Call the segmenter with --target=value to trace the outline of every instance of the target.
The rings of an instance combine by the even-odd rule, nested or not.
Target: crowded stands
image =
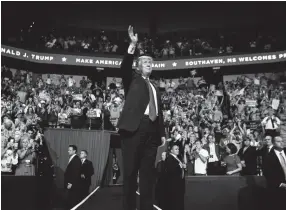
[[[220,83],[216,86],[207,84],[203,78],[199,79],[197,85],[193,82],[192,78],[186,79],[181,78],[179,83],[175,84],[172,80],[165,81],[161,79],[160,87],[166,89],[163,94],[164,111],[166,131],[169,135],[171,142],[176,142],[180,147],[181,157],[189,166],[188,175],[199,174],[207,174],[206,168],[210,168],[205,162],[200,170],[204,167],[203,172],[199,172],[193,171],[194,163],[198,160],[195,156],[198,141],[206,151],[210,143],[214,143],[219,146],[219,150],[204,153],[208,163],[222,161],[223,165],[228,159],[228,155],[238,154],[237,162],[244,161],[244,149],[250,147],[258,152],[265,144],[266,137],[273,138],[280,135],[283,136],[285,142],[285,113],[286,102],[285,81],[285,73],[277,74],[272,73],[270,74],[255,74],[252,78],[244,75],[237,76],[232,79],[225,77],[224,84]],[[251,172],[246,172],[242,169],[244,175],[255,175],[262,174],[261,163],[261,158],[254,154],[253,158],[256,165]],[[220,175],[226,173],[219,171],[212,175]],[[237,163],[232,163],[236,167]],[[233,174],[238,174],[239,170]]]
[[[268,136],[272,137],[280,135],[286,140],[286,95],[285,72],[250,75],[225,76],[224,81],[217,84],[208,84],[203,77],[198,78],[196,70],[192,70],[188,78],[152,80],[157,84],[161,91],[163,104],[165,127],[169,143],[177,143],[180,147],[180,157],[188,166],[188,175],[198,174],[194,166],[196,161],[195,153],[198,143],[205,149],[210,142],[218,143],[220,150],[214,161],[221,160],[228,167],[230,151],[238,156],[244,162],[241,150],[247,146],[253,147],[257,150],[261,149],[265,144],[264,138]],[[30,72],[17,70],[2,66],[1,116],[2,124],[1,131],[2,149],[1,153],[2,163],[2,173],[21,175],[35,175],[35,168],[39,149],[43,144],[43,130],[48,127],[56,129],[66,128],[75,129],[117,130],[116,125],[124,103],[124,92],[120,78],[112,78],[108,81],[92,82],[86,77],[67,75],[41,75]],[[254,158],[258,165],[250,175],[262,175],[260,158]],[[209,160],[214,159],[208,150],[205,155]],[[225,172],[217,172],[217,174],[225,174]],[[244,171],[246,176],[250,173]]]
[[[244,53],[271,52],[278,51],[285,48],[284,37],[278,32],[272,31],[271,33],[247,28],[243,29],[240,28],[226,31],[224,30],[206,30],[198,31],[196,30],[171,33],[158,34],[155,38],[147,34],[139,34],[140,39],[137,48],[138,54],[150,53],[154,58],[171,59],[177,57],[187,56],[187,57],[207,55],[225,55],[239,53]],[[39,51],[57,52],[90,53],[113,54],[123,55],[129,43],[128,38],[125,33],[114,31],[105,31],[101,30],[93,31],[78,31],[74,29],[67,28],[47,29],[44,31],[36,31],[31,27],[38,23],[33,22],[29,29],[25,30],[21,30],[20,34],[9,37],[4,41],[9,45],[27,48]]]

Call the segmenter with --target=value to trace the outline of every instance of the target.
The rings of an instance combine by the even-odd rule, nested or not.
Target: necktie
[[[275,127],[273,119],[271,117],[271,122],[274,130]]]
[[[157,117],[156,113],[156,109],[154,96],[151,85],[148,79],[145,79],[146,83],[148,84],[149,90],[149,96],[150,100],[149,103],[149,117],[151,121],[155,121]]]
[[[286,161],[281,151],[280,153],[280,157],[283,170],[285,175],[285,180],[286,178]]]
[[[182,166],[181,170],[182,172],[181,177],[183,180],[184,176],[184,168]],[[183,164],[178,158],[174,156],[175,158],[179,163],[181,166]]]
[[[84,160],[82,160],[82,165],[84,162]]]

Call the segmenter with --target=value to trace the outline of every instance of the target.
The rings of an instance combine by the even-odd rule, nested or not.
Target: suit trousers
[[[80,192],[81,199],[79,200],[82,200],[86,198],[89,194],[89,191],[90,185],[85,183],[81,185],[81,194]]]
[[[285,206],[285,202],[284,201],[286,197],[286,190],[281,188],[268,188],[268,197],[270,201],[267,206],[267,203],[266,205],[268,209],[266,210],[277,209],[281,209],[281,207]]]
[[[207,165],[207,174],[210,175],[222,175],[220,162],[218,161],[214,161],[216,162],[209,162]]]
[[[76,187],[78,188],[72,187],[71,189],[67,190],[67,209],[71,209],[79,203],[80,201],[81,196],[80,195],[80,188]]]
[[[136,200],[137,180],[138,170],[139,172],[140,203],[140,210],[153,210],[153,192],[155,181],[155,163],[159,139],[158,130],[159,127],[158,118],[153,122],[148,118],[150,117],[144,115],[136,132],[132,133],[125,131],[120,131],[122,142],[123,169],[123,180],[124,184],[123,189],[124,198],[123,199],[123,206],[124,210],[136,210]]]

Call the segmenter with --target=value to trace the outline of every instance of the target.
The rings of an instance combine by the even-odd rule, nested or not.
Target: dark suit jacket
[[[161,160],[157,163],[156,169],[157,173],[157,178],[161,178],[161,177],[165,176],[165,161]]]
[[[80,186],[81,178],[80,180],[81,168],[81,163],[80,159],[76,154],[67,166],[66,170],[64,174],[64,186],[66,190],[67,188],[68,183],[72,184],[72,189],[78,188]]]
[[[85,177],[86,178],[81,178],[82,184],[84,184],[86,186],[90,186],[91,184],[91,178],[94,173],[94,170],[92,162],[86,159],[82,165],[81,163],[81,175],[82,173]]]
[[[182,178],[182,173],[183,173],[178,161],[171,155],[169,155],[166,160],[165,163],[166,179],[166,183],[168,190],[166,190],[170,193],[171,192],[176,193],[181,195],[184,194],[185,190],[185,180],[186,179]]]
[[[265,170],[264,175],[267,181],[268,187],[276,189],[278,189],[281,183],[285,183],[286,185],[285,175],[280,162],[276,154],[275,153],[274,149],[271,149],[271,151],[265,160]],[[286,148],[284,148],[284,152],[286,155]]]
[[[139,73],[133,71],[132,67],[134,56],[126,53],[122,62],[120,71],[122,72],[123,83],[125,92],[125,104],[118,122],[118,129],[131,132],[135,132],[138,128],[147,106],[149,103],[149,90],[148,86],[146,82]],[[161,137],[165,136],[163,121],[163,115],[161,107],[161,99],[158,88],[153,84],[156,90],[158,113],[159,130],[158,134]]]
[[[257,156],[261,156],[262,158],[262,170],[264,174],[265,162],[266,158],[270,153],[273,148],[273,146],[271,149],[269,153],[268,150],[267,146],[262,147],[260,150],[257,150]]]
[[[242,175],[256,175],[257,173],[257,152],[255,147],[249,146],[249,147],[243,154],[243,151],[244,147],[239,150],[238,155],[240,158],[240,159],[245,161],[245,163],[246,167],[243,167],[242,170]]]
[[[219,144],[215,143],[215,149],[216,155],[218,159],[219,162],[221,159],[221,146],[220,148]],[[210,149],[209,144],[207,144],[203,146],[204,149],[208,151],[209,155],[210,153]]]
[[[173,209],[179,210],[183,210],[184,208],[184,204],[185,184],[185,178],[182,178],[182,173],[183,173],[178,161],[171,155],[169,155],[166,160],[165,163],[166,173],[166,177],[165,182],[166,180],[165,191],[165,208],[162,209],[171,210],[175,210]]]
[[[162,195],[165,191],[165,187],[167,183],[166,183],[165,179],[166,173],[165,165],[165,161],[162,160],[158,162],[156,168],[157,173],[156,188],[156,197],[158,197],[162,196]]]

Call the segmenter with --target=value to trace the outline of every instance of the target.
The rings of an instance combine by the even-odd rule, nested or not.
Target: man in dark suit
[[[208,135],[208,137],[207,138],[209,143],[205,145],[204,146],[203,148],[208,151],[209,155],[209,157],[207,165],[207,174],[210,175],[222,175],[221,162],[220,164],[221,156],[221,149],[219,145],[215,141],[215,139],[213,135]]]
[[[129,26],[128,30],[131,43],[128,49],[128,53],[125,55],[121,65],[121,70],[125,94],[125,104],[117,125],[122,141],[123,166],[124,196],[123,204],[124,210],[136,210],[136,190],[137,186],[136,179],[139,170],[140,206],[140,210],[153,210],[153,189],[155,181],[155,161],[157,152],[157,148],[161,143],[165,144],[165,135],[163,123],[163,114],[161,108],[161,98],[158,89],[149,81],[149,77],[152,71],[152,65],[153,59],[149,56],[142,56],[138,58],[138,62],[137,71],[133,71],[132,67],[136,45],[138,40],[137,34],[133,34],[133,27]]]
[[[162,158],[157,164],[156,169],[157,175],[157,179],[155,189],[155,197],[158,205],[157,206],[161,208],[165,207],[164,206],[164,202],[165,198],[164,196],[166,183],[165,181],[166,177],[165,168],[166,152],[163,152],[161,156],[162,156]]]
[[[256,147],[250,145],[250,139],[251,138],[247,137],[243,140],[243,146],[239,151],[238,153],[237,153],[240,158],[242,162],[242,166],[243,166],[241,174],[244,176],[251,175],[257,175],[257,152]]]
[[[84,199],[89,194],[89,190],[91,183],[91,178],[94,173],[94,170],[93,165],[91,161],[87,159],[88,152],[86,150],[82,150],[80,154],[81,164],[81,199]]]
[[[184,206],[185,184],[185,173],[186,165],[178,158],[179,152],[179,147],[176,143],[172,143],[170,147],[170,151],[169,155],[166,159],[165,164],[165,172],[166,170],[165,179],[165,200],[163,208],[163,210],[184,210]]]
[[[264,175],[264,170],[265,160],[267,155],[270,154],[271,151],[273,147],[272,141],[272,137],[268,135],[266,136],[265,136],[263,144],[261,145],[257,151],[257,156],[260,156],[262,161],[262,165],[261,166]]]
[[[69,156],[69,161],[66,170],[64,174],[64,188],[68,190],[67,205],[67,209],[71,209],[72,208],[79,203],[80,199],[80,193],[81,173],[81,163],[80,158],[76,155],[77,149],[78,148],[74,145],[70,145],[68,150]]]
[[[283,142],[282,137],[278,136],[274,138],[273,143],[273,148],[270,152],[265,161],[264,175],[266,179],[270,197],[271,201],[270,205],[271,209],[280,209],[286,197],[286,148],[283,148]]]

